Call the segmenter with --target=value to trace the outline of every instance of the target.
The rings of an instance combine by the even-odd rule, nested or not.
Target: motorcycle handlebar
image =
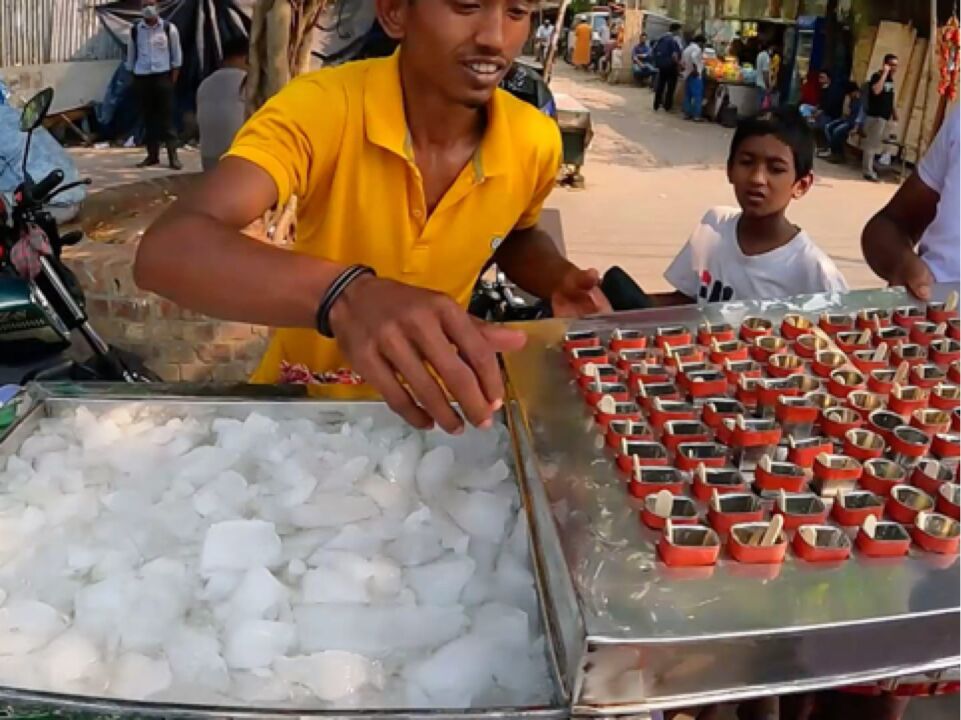
[[[64,177],[63,171],[59,169],[55,169],[40,181],[30,186],[29,191],[31,198],[37,201],[42,200],[63,181]]]
[[[84,178],[84,179],[70,183],[69,183],[58,188],[53,192],[48,195],[44,200],[48,202],[58,195],[59,195],[81,185],[88,185],[92,184],[92,180],[89,178]]]

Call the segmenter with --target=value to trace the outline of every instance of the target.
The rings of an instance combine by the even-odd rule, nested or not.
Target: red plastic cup
[[[913,366],[923,364],[927,361],[928,351],[923,347],[915,343],[905,342],[893,347],[891,351],[891,365],[896,367],[903,363]]]
[[[842,441],[846,433],[850,430],[859,428],[863,422],[860,415],[855,411],[846,407],[832,407],[822,411],[820,425],[825,435],[840,442]]]
[[[929,403],[931,407],[943,410],[950,411],[961,406],[961,387],[953,384],[943,383],[932,388],[929,399]]]
[[[860,527],[868,516],[873,516],[878,519],[882,517],[885,505],[883,501],[872,492],[864,490],[856,491],[840,494],[835,500],[832,510],[832,516],[839,525],[847,527]]]
[[[869,414],[867,425],[869,429],[883,437],[888,444],[890,444],[895,429],[903,424],[903,418],[898,414],[886,409],[874,410]]]
[[[612,421],[619,420],[641,420],[641,410],[634,402],[619,402],[615,404],[613,412],[606,412],[600,409],[599,405],[595,407],[595,420],[602,429],[606,432],[607,428]]]
[[[945,371],[940,367],[931,363],[923,363],[911,367],[909,378],[909,382],[914,385],[928,389],[930,389],[946,381],[947,377]]]
[[[617,464],[622,471],[630,475],[635,472],[634,457],[638,457],[638,463],[641,468],[648,467],[664,467],[668,465],[669,457],[667,450],[660,442],[642,440],[638,441],[623,440],[617,451]]]
[[[671,378],[671,374],[665,366],[658,363],[641,362],[632,364],[627,370],[629,379],[629,383],[632,388],[639,388],[642,383],[649,384],[670,382]]]
[[[943,514],[957,520],[961,517],[961,487],[955,482],[943,484],[938,491],[937,502],[936,506],[939,513]]]
[[[740,523],[755,522],[763,520],[764,513],[760,498],[750,493],[729,493],[723,495],[719,495],[716,503],[712,500],[708,502],[708,509],[707,518],[710,525],[722,536],[726,535],[732,526]]]
[[[735,332],[732,326],[727,323],[717,323],[711,324],[703,323],[698,327],[697,334],[697,343],[704,346],[710,346],[713,339],[719,343],[730,341],[735,339]]]
[[[740,329],[740,338],[746,342],[750,343],[756,338],[762,336],[773,334],[773,322],[765,318],[757,317],[747,317],[742,322]]]
[[[628,486],[629,492],[635,497],[643,499],[650,495],[658,493],[663,490],[668,490],[673,495],[683,495],[685,487],[685,483],[679,472],[674,468],[668,467],[649,466],[641,467],[636,471],[632,470]]]
[[[888,361],[887,357],[879,360],[874,359],[875,350],[857,350],[849,354],[849,357],[856,368],[867,375],[876,370],[882,370],[888,368]]]
[[[907,475],[905,469],[900,465],[891,460],[883,458],[870,459],[864,463],[859,485],[864,489],[869,491],[882,498],[888,497],[892,488],[897,485],[905,483]]]
[[[744,428],[738,426],[737,421],[725,421],[719,431],[719,437],[733,448],[754,448],[778,445],[782,436],[782,429],[774,419],[752,419],[745,420]]]
[[[932,341],[939,337],[944,336],[936,332],[937,324],[927,321],[918,321],[910,329],[909,338],[911,342],[923,347],[927,347]]]
[[[609,364],[605,364],[599,365],[596,364],[592,365],[586,365],[578,369],[577,381],[578,385],[582,392],[586,392],[588,386],[598,381],[605,383],[618,383],[621,379],[617,368]],[[592,367],[596,373],[597,377],[587,370]]]
[[[690,442],[682,443],[677,446],[675,458],[675,467],[685,472],[692,473],[700,464],[704,464],[706,468],[718,468],[727,466],[730,459],[730,450],[724,445],[714,442],[702,441],[704,442]]]
[[[955,433],[940,433],[935,435],[932,441],[931,450],[934,456],[940,459],[952,459],[961,457],[961,436]]]
[[[720,540],[717,534],[713,529],[700,525],[681,525],[672,527],[669,531],[665,530],[658,542],[658,553],[665,564],[675,567],[688,567],[707,566],[715,564],[720,550]]]
[[[836,397],[845,398],[852,392],[866,389],[866,378],[860,371],[852,369],[841,369],[835,371],[830,374],[827,386],[828,391]]]
[[[661,327],[657,329],[654,339],[657,347],[663,350],[668,346],[672,348],[691,344],[692,335],[689,329],[683,326],[677,325],[671,326]]]
[[[616,451],[622,447],[622,441],[637,442],[654,440],[653,430],[646,422],[634,420],[616,420],[608,423],[606,438],[607,445]]]
[[[760,378],[763,374],[762,367],[757,363],[752,360],[736,361],[725,360],[723,364],[724,371],[729,385],[737,385],[741,378]]]
[[[961,340],[961,318],[952,318],[948,320],[947,336],[956,340]]]
[[[706,370],[694,373],[684,374],[678,377],[683,378],[683,383],[691,399],[696,399],[719,396],[725,394],[728,388],[727,380],[724,374],[718,370]]]
[[[907,306],[896,309],[893,314],[893,323],[901,327],[909,328],[915,323],[925,318],[925,310],[916,306]]]
[[[910,425],[919,429],[932,437],[942,433],[946,433],[950,430],[951,424],[951,419],[950,412],[933,408],[922,408],[914,411],[911,415]]]
[[[830,345],[826,340],[811,333],[799,335],[795,340],[793,346],[794,352],[798,355],[806,359],[813,359],[817,353],[830,350]]]
[[[864,421],[867,422],[872,412],[882,409],[886,406],[886,397],[866,390],[860,390],[849,393],[846,399],[846,405],[859,414]]]
[[[574,348],[568,352],[569,364],[576,370],[591,363],[599,365],[609,364],[609,357],[606,349],[600,346],[591,346],[582,348]]]
[[[869,557],[901,557],[908,552],[911,542],[911,538],[907,530],[899,523],[887,521],[881,521],[876,524],[873,536],[867,534],[862,526],[859,530],[855,540],[855,545],[862,554]]]
[[[692,491],[696,499],[705,502],[712,498],[715,491],[720,495],[735,493],[743,493],[747,491],[746,483],[743,477],[736,469],[729,467],[721,468],[705,468],[705,477],[702,481],[699,473],[695,473],[692,485]]]
[[[827,350],[816,353],[811,365],[813,373],[818,376],[826,378],[847,363],[847,358],[844,354],[837,351]]]
[[[787,546],[787,539],[784,532],[779,533],[774,544],[767,546],[762,546],[755,544],[758,537],[762,537],[768,527],[767,523],[759,522],[751,522],[734,525],[730,528],[727,547],[732,557],[739,563],[752,564],[778,564],[783,562]]]
[[[805,489],[808,483],[808,476],[802,467],[792,462],[786,462],[772,461],[767,468],[759,464],[755,467],[754,486],[757,491],[764,492],[775,492],[781,490],[792,493],[800,493]]]
[[[817,525],[825,522],[828,514],[828,508],[819,496],[809,493],[779,496],[776,500],[774,506],[774,513],[782,515],[785,530],[794,530],[804,525],[812,524]]]
[[[901,386],[892,389],[888,399],[888,408],[906,419],[916,410],[927,407],[930,393],[927,389],[914,386]]]
[[[737,361],[750,359],[750,348],[740,340],[733,339],[722,342],[719,341],[716,345],[706,345],[709,349],[709,358],[711,362],[721,365],[726,360]]]
[[[958,553],[961,539],[961,531],[958,520],[938,513],[925,512],[917,515],[911,527],[911,537],[917,545],[926,551],[940,554],[953,555]]]
[[[754,338],[752,343],[750,352],[753,359],[762,364],[766,364],[773,355],[780,353],[786,353],[789,348],[787,341],[783,338],[771,335],[762,335]]]
[[[874,331],[872,339],[875,347],[886,344],[892,349],[903,343],[908,342],[910,334],[908,328],[897,326],[893,326],[878,329]]]
[[[738,380],[735,386],[735,398],[747,407],[752,408],[756,407],[757,403],[757,393],[761,378],[755,377],[742,376]]]
[[[672,496],[672,505],[669,518],[665,518],[654,513],[657,496],[652,494],[645,497],[643,507],[641,511],[641,518],[645,525],[653,529],[660,530],[664,528],[667,519],[676,525],[697,524],[699,520],[697,509],[694,503],[690,498],[683,496]]]
[[[938,324],[959,316],[959,312],[957,308],[950,310],[946,310],[944,302],[929,303],[927,307],[927,317],[929,321]]]
[[[620,382],[602,382],[588,383],[583,389],[583,393],[588,405],[595,406],[601,401],[603,397],[608,395],[612,397],[615,402],[622,403],[631,401],[631,394],[627,386]]]
[[[866,308],[859,311],[856,316],[856,327],[861,330],[889,327],[891,324],[891,311],[878,308]]]
[[[815,488],[823,495],[829,495],[846,488],[853,488],[862,475],[863,467],[861,463],[855,459],[842,455],[825,455],[816,456],[812,469]]]
[[[841,351],[849,355],[857,351],[863,351],[872,349],[871,333],[860,330],[839,332],[835,338],[836,344]]]
[[[796,555],[802,559],[811,562],[838,562],[846,560],[850,556],[851,548],[851,543],[846,534],[837,527],[826,525],[803,525],[797,529],[792,542],[792,546]]]
[[[819,417],[820,409],[805,397],[782,396],[777,401],[775,408],[775,419],[784,427],[813,426]]]
[[[649,339],[645,334],[638,330],[617,328],[612,332],[609,344],[610,350],[615,353],[622,350],[637,349],[643,349],[647,347]]]
[[[834,448],[833,443],[830,439],[822,437],[814,437],[801,440],[795,440],[793,445],[789,445],[787,457],[788,461],[792,462],[803,468],[809,469],[813,467],[815,459],[818,455],[824,453],[828,454],[832,453]]]
[[[891,489],[885,508],[887,515],[892,519],[903,524],[911,524],[919,512],[929,512],[934,510],[935,503],[933,498],[919,489],[909,485],[897,485]]]
[[[659,431],[668,421],[687,420],[696,420],[698,411],[690,403],[683,401],[657,398],[652,401],[648,410],[648,418],[652,427]]]
[[[797,314],[792,314],[783,315],[781,326],[781,335],[789,340],[794,340],[801,335],[811,333],[813,326],[812,321],[807,317]]]
[[[950,467],[946,466],[935,460],[929,460],[916,465],[911,475],[911,484],[935,498],[939,498],[940,489],[943,484],[953,482],[956,477],[955,471]]]
[[[801,391],[797,382],[794,382],[792,378],[781,378],[760,379],[757,384],[756,394],[757,400],[757,405],[761,408],[774,408],[779,398],[783,396],[792,397],[797,397],[801,395]]]
[[[735,400],[722,397],[720,398],[712,398],[706,401],[702,410],[702,419],[706,425],[716,432],[718,428],[722,423],[725,418],[734,418],[740,414],[742,415],[746,413],[744,406]]]
[[[892,369],[885,369],[871,371],[868,376],[867,389],[872,392],[884,395],[888,395],[892,391],[896,370]]]
[[[601,346],[601,342],[597,333],[593,331],[573,331],[567,333],[562,343],[562,348],[568,353],[573,350]]]
[[[664,423],[662,430],[661,441],[670,452],[676,452],[678,446],[683,443],[702,443],[711,440],[711,431],[701,420],[673,420]]]
[[[937,365],[946,367],[953,362],[961,359],[961,344],[958,340],[947,338],[933,340],[928,347],[928,356],[931,362]]]
[[[868,460],[881,457],[884,452],[886,445],[885,439],[880,435],[868,429],[859,428],[849,430],[844,434],[843,443],[843,453],[863,463]]]
[[[672,382],[656,382],[654,383],[642,383],[637,387],[638,392],[637,397],[638,403],[649,413],[657,400],[666,401],[681,399],[681,394],[676,385]]]
[[[793,375],[803,373],[805,369],[804,359],[797,355],[784,352],[771,355],[768,359],[767,364],[767,371],[770,376],[774,378],[784,378]]]
[[[961,385],[961,361],[954,361],[949,364],[947,372],[948,378],[949,381],[957,385]]]
[[[697,345],[687,344],[689,345],[669,346],[665,346],[665,354],[663,362],[668,368],[680,369],[680,366],[685,363],[699,363],[704,361],[705,357],[705,353],[704,349]]]
[[[906,425],[902,425],[894,429],[889,440],[891,456],[895,461],[905,465],[913,465],[929,451],[932,441],[928,435],[919,429]]]
[[[819,319],[819,327],[826,333],[833,336],[845,331],[849,331],[855,329],[855,322],[852,316],[839,313],[823,313]]]

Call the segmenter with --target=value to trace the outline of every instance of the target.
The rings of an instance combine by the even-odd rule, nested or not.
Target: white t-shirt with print
[[[707,212],[665,274],[666,280],[678,290],[699,303],[778,299],[795,295],[848,290],[847,283],[831,258],[818,247],[805,232],[801,231],[786,245],[760,255],[748,256],[743,253],[737,240],[737,226],[742,212],[738,208],[716,207]]]
[[[947,115],[942,127],[918,168],[919,178],[930,188],[940,195],[935,218],[922,236],[919,247],[919,254],[928,266],[937,282],[957,282],[961,276],[961,207],[959,201],[961,186],[959,179],[959,125],[961,121],[961,110],[956,102]]]

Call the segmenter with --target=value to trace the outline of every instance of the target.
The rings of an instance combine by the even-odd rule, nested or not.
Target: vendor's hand
[[[340,348],[355,370],[383,396],[390,408],[416,427],[428,429],[436,423],[451,434],[463,431],[463,420],[451,405],[444,386],[459,404],[464,417],[474,426],[487,427],[503,402],[504,390],[496,353],[517,350],[525,344],[526,336],[521,332],[484,323],[471,317],[451,299],[442,294],[371,276],[363,276],[353,282],[332,308],[329,321]]]
[[[553,313],[556,317],[581,317],[587,315],[613,312],[610,304],[600,288],[600,274],[594,269],[582,270],[572,266],[570,270],[563,277],[558,287],[552,294],[550,299]]]
[[[927,264],[914,252],[906,251],[898,267],[898,275],[889,279],[892,286],[905,286],[911,294],[923,301],[930,301],[932,285],[936,282]]]

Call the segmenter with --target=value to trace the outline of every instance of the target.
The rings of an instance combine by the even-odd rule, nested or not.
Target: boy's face
[[[378,15],[389,36],[402,41],[406,67],[453,102],[476,108],[485,106],[521,50],[529,32],[532,0],[378,0]]]
[[[797,179],[792,149],[773,135],[748,137],[741,143],[728,168],[728,177],[733,186],[737,200],[745,215],[753,217],[764,217],[782,212],[792,200],[803,197],[813,182],[813,174]]]

